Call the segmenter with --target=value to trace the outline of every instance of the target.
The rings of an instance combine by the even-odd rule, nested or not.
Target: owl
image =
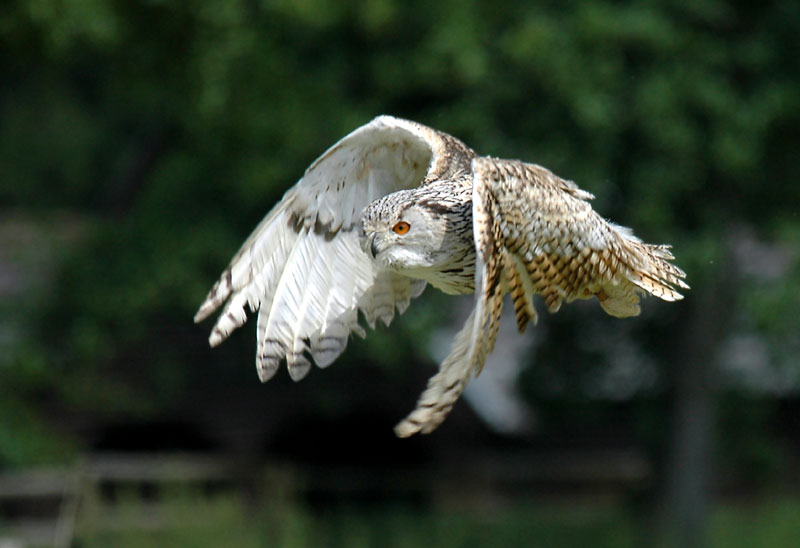
[[[520,333],[538,318],[532,298],[538,294],[551,314],[575,299],[596,299],[607,313],[620,318],[639,315],[639,295],[650,294],[668,302],[683,299],[678,289],[688,289],[683,271],[671,263],[670,246],[645,244],[628,229],[606,221],[588,203],[594,196],[539,165],[478,155],[455,137],[411,121],[381,115],[343,138],[318,158],[249,236],[207,296],[194,318],[198,323],[224,305],[209,338],[211,347],[218,345],[252,313],[257,313],[257,372],[262,382],[270,379],[285,360],[291,379],[301,380],[315,364],[326,368],[344,351],[351,333],[366,337],[362,321],[374,329],[378,321],[387,325],[430,285],[448,294],[475,294],[474,309],[454,340],[450,352],[419,398],[415,409],[394,428],[399,437],[432,432],[447,416],[472,375],[478,375],[495,342],[504,296],[509,293]]]

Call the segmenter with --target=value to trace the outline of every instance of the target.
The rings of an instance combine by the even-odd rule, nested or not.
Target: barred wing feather
[[[685,273],[669,261],[673,259],[668,246],[643,243],[630,229],[608,222],[596,213],[588,202],[594,197],[570,181],[564,180],[543,167],[518,161],[489,158],[477,158],[473,161],[475,194],[481,194],[495,205],[492,217],[499,231],[496,253],[507,257],[506,263],[515,267],[506,271],[505,278],[514,303],[520,330],[535,316],[530,306],[531,291],[541,296],[550,312],[557,312],[563,302],[596,297],[606,312],[617,317],[628,317],[640,314],[639,295],[650,294],[666,301],[676,301],[683,298],[678,290],[689,288],[684,281]]]
[[[477,157],[472,160],[473,181],[472,196],[473,230],[476,249],[475,282],[475,308],[455,339],[450,353],[430,380],[415,409],[394,430],[399,437],[431,432],[444,420],[463,391],[471,375],[479,373],[495,344],[504,293],[510,293],[520,332],[537,316],[532,302],[533,294],[540,294],[550,312],[556,312],[564,301],[596,297],[607,313],[620,318],[639,314],[639,295],[648,293],[667,301],[681,300],[682,296],[675,288],[686,289],[685,273],[668,261],[673,258],[667,246],[646,244],[634,236],[631,230],[605,221],[588,205],[592,195],[540,166],[485,157]]]
[[[438,372],[430,379],[414,410],[394,428],[398,437],[408,437],[417,433],[427,434],[436,429],[445,419],[464,390],[471,375],[478,375],[495,343],[501,314],[504,286],[502,282],[503,266],[498,252],[500,243],[500,227],[496,217],[496,205],[491,194],[486,193],[479,185],[473,184],[472,201],[473,233],[476,249],[475,280],[475,307],[454,340],[449,354],[440,365]]]

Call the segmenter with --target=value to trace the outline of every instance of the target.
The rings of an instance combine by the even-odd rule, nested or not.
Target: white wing
[[[321,367],[331,364],[344,351],[350,331],[365,335],[357,320],[359,309],[371,328],[379,318],[387,326],[394,317],[395,308],[402,313],[412,299],[423,291],[426,282],[377,269],[358,245],[358,232],[361,212],[371,202],[391,192],[416,186],[446,169],[449,158],[447,136],[419,124],[382,115],[343,138],[310,166],[301,180],[291,188],[248,238],[194,316],[198,323],[227,301],[208,341],[214,347],[247,320],[246,306],[253,312],[259,310],[257,330],[257,369],[262,382],[271,378],[285,357],[292,379],[300,380],[311,369],[311,359]]]

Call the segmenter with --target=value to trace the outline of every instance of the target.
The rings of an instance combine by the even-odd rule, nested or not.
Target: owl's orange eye
[[[396,223],[392,229],[396,234],[403,235],[409,231],[410,227],[409,223],[403,221],[399,221],[401,222]]]

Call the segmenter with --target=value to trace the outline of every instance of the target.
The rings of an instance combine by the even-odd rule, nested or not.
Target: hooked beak
[[[375,241],[375,236],[373,235],[369,243],[369,250],[371,254],[372,252],[372,256],[373,260],[378,254],[378,251],[380,251],[380,249],[378,249],[378,242]]]
[[[362,229],[360,236],[360,242],[362,250],[373,260],[378,250],[375,241],[376,233],[371,233],[367,235]]]
[[[380,250],[377,243],[376,239],[376,235],[374,232],[369,239],[369,253],[373,259],[376,257]]]
[[[385,247],[385,243],[381,237],[383,235],[378,232],[362,232],[360,235],[360,244],[362,249],[371,259],[375,260],[377,256]]]

